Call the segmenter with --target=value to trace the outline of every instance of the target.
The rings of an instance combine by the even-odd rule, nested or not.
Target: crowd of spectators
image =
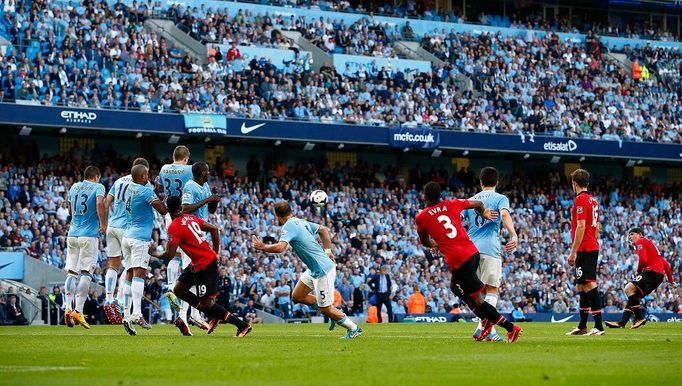
[[[227,11],[176,5],[164,10],[159,3],[143,2],[127,7],[118,2],[109,7],[104,2],[64,3],[57,5],[39,0],[6,11],[0,24],[15,46],[26,48],[0,57],[0,102],[18,100],[49,105],[168,112],[217,112],[239,117],[270,119],[302,119],[330,123],[417,127],[435,127],[469,131],[551,135],[619,140],[681,142],[679,69],[682,56],[678,50],[639,48],[626,52],[648,66],[653,76],[646,81],[633,81],[628,70],[603,53],[604,49],[591,34],[586,44],[560,41],[553,33],[542,39],[530,29],[515,38],[491,34],[475,35],[435,30],[420,37],[422,46],[444,61],[425,74],[391,65],[362,64],[340,71],[325,62],[318,72],[313,70],[311,57],[305,57],[279,30],[298,30],[327,51],[390,57],[397,55],[389,40],[403,27],[382,25],[369,16],[351,25],[332,19],[307,20],[297,15],[256,14],[240,10],[232,14]],[[207,64],[187,55],[142,25],[145,19],[160,13],[175,20],[199,40],[232,45],[226,53],[215,46]],[[295,60],[280,65],[265,57],[247,57],[239,52],[239,45],[255,45],[294,49]],[[476,94],[466,88],[458,77],[463,73],[474,81]]]
[[[422,39],[422,46],[443,60],[453,63],[459,71],[470,77],[483,93],[484,98],[479,98],[469,105],[459,124],[462,130],[486,132],[490,131],[527,134],[546,133],[551,135],[602,139],[680,143],[682,130],[682,91],[662,76],[680,69],[675,67],[682,59],[681,53],[662,49],[652,50],[648,47],[629,53],[662,77],[635,80],[629,70],[619,65],[615,59],[603,53],[599,43],[594,37],[588,36],[587,45],[561,41],[555,33],[539,39],[532,33],[514,38],[492,33],[475,35],[434,30]]]
[[[408,176],[401,176],[395,168],[364,164],[330,165],[323,161],[296,164],[287,168],[280,165],[263,164],[255,157],[249,162],[247,174],[240,177],[228,160],[218,160],[214,167],[212,181],[224,194],[217,213],[210,218],[220,228],[222,251],[220,255],[219,302],[244,316],[255,317],[254,308],[261,308],[286,317],[305,317],[315,312],[305,306],[293,304],[290,298],[293,287],[305,268],[290,251],[277,256],[256,253],[249,247],[254,233],[267,242],[278,240],[278,230],[271,204],[283,198],[291,202],[296,215],[327,225],[334,234],[334,253],[337,258],[337,304],[350,314],[365,315],[374,297],[367,284],[382,266],[387,266],[393,282],[392,295],[393,312],[403,312],[415,285],[420,289],[429,312],[469,312],[449,290],[447,269],[442,258],[433,256],[420,246],[413,220],[421,206],[419,186],[429,180],[435,180],[448,187],[447,197],[469,197],[475,193],[477,184],[472,170],[457,171],[412,169]],[[504,178],[498,190],[509,196],[519,240],[517,251],[505,255],[500,307],[503,312],[521,311],[527,315],[537,312],[574,312],[578,306],[566,258],[570,245],[570,211],[573,195],[565,176],[557,172],[541,171],[543,177],[528,181],[521,176]],[[77,181],[83,165],[95,161],[103,171],[102,182],[107,188],[128,169],[131,160],[117,157],[113,151],[76,149],[77,156],[47,157],[24,164],[5,157],[0,165],[0,246],[24,250],[31,256],[58,267],[63,268],[68,220],[64,197],[70,185]],[[680,278],[682,246],[682,191],[679,185],[664,186],[638,178],[623,183],[608,177],[595,177],[592,192],[600,202],[602,224],[599,283],[605,305],[612,311],[622,309],[626,300],[622,287],[634,274],[637,258],[626,239],[626,230],[633,224],[640,225],[672,265],[676,281]],[[152,261],[146,295],[151,300],[145,305],[155,320],[169,320],[169,306],[165,297],[166,267],[159,261]],[[650,312],[676,312],[680,303],[678,291],[663,285],[646,299]],[[307,202],[307,192],[314,188],[324,188],[330,193],[330,204],[319,212]],[[166,238],[163,217],[156,217],[153,242],[163,246]],[[106,264],[103,241],[99,255],[100,269]],[[159,160],[151,160],[153,176],[162,164]],[[101,284],[103,279],[99,268],[94,279]]]

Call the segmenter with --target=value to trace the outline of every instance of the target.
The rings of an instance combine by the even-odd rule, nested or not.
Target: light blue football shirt
[[[467,232],[481,254],[483,254],[497,258],[501,258],[501,245],[500,236],[501,218],[501,210],[505,209],[511,212],[508,198],[501,194],[491,190],[483,190],[470,199],[475,200],[482,201],[486,208],[496,211],[500,214],[496,220],[488,220],[481,217],[473,210],[469,210],[465,211],[469,224]]]
[[[125,229],[127,224],[127,214],[125,206],[126,198],[127,198],[128,186],[133,183],[131,175],[127,175],[116,180],[108,193],[110,195],[114,198],[110,211],[108,222],[108,227]],[[153,189],[152,183],[148,181],[147,185]]]
[[[187,182],[192,179],[192,165],[167,164],[162,166],[159,175],[159,179],[163,187],[166,198],[171,197],[182,197],[184,188]]]
[[[322,247],[317,241],[315,237],[319,229],[319,225],[292,216],[283,226],[280,233],[280,241],[286,241],[292,248],[308,268],[311,272],[312,277],[316,279],[323,277],[326,273],[335,268],[335,264],[327,255]]]
[[[151,204],[159,199],[150,185],[140,185],[130,181],[126,194],[125,208],[127,215],[127,224],[124,235],[126,238],[144,241],[151,241],[151,236],[154,224],[154,210]]]
[[[85,180],[85,181],[75,183],[69,190],[68,194],[71,211],[71,223],[68,235],[70,237],[99,237],[99,219],[97,213],[96,201],[99,196],[104,197],[105,193],[105,187],[100,183],[96,183]]]
[[[212,195],[210,186],[207,182],[202,186],[193,180],[189,180],[184,186],[181,204],[195,204],[211,196]],[[205,221],[209,220],[208,204],[206,204],[197,209],[193,214]]]

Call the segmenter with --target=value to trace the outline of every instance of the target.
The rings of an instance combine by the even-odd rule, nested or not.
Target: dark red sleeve
[[[586,196],[582,194],[575,198],[574,204],[576,207],[576,220],[587,220],[588,204],[584,198]]]
[[[646,243],[644,239],[640,239],[635,243],[636,249],[637,247],[637,252],[639,259],[638,264],[637,271],[638,275],[646,266],[647,262],[647,254],[648,246],[644,244]]]
[[[179,245],[181,237],[178,227],[176,222],[172,222],[167,231],[168,237],[168,244]]]
[[[668,281],[671,285],[675,283],[674,282],[672,274],[671,267],[668,261],[664,259],[663,258],[663,262],[664,268]]]

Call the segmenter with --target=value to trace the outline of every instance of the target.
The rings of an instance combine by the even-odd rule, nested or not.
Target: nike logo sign
[[[558,320],[554,318],[554,317],[552,314],[551,321],[553,323],[560,323],[569,321],[573,316],[572,315],[565,318],[559,319]]]
[[[253,131],[265,125],[265,123],[258,124],[253,126],[246,126],[244,121],[241,126],[241,133],[244,134],[248,134]]]
[[[0,265],[0,270],[1,270],[6,267],[14,263],[12,262],[2,265]]]

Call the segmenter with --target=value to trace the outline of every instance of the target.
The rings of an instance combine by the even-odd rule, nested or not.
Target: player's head
[[[136,158],[133,162],[132,166],[141,165],[145,166],[148,170],[149,169],[149,165],[148,161],[144,158],[143,158],[139,157],[141,158]]]
[[[577,169],[571,173],[571,177],[573,188],[576,193],[583,190],[587,189],[589,185],[590,176],[589,172],[583,169]]]
[[[178,196],[171,196],[167,198],[166,202],[166,206],[171,218],[174,218],[178,217],[181,213],[181,198]]]
[[[628,230],[628,237],[630,241],[630,242],[634,243],[638,241],[639,239],[643,237],[643,230],[639,227],[633,227]]]
[[[193,179],[195,180],[199,180],[208,181],[209,169],[209,168],[206,162],[205,162],[199,161],[201,162],[197,162],[192,165],[192,169]]]
[[[280,225],[283,225],[288,219],[291,215],[292,212],[289,203],[286,201],[280,201],[275,203],[274,207],[276,216]]]
[[[143,165],[139,164],[134,166],[131,169],[131,174],[133,181],[134,182],[138,184],[144,185],[147,183],[148,179],[148,168]]]
[[[190,156],[190,152],[189,150],[186,146],[180,145],[174,149],[173,154],[173,161],[177,163],[186,164],[188,163]]]
[[[428,205],[432,205],[440,202],[441,198],[441,187],[437,182],[431,181],[426,184],[423,188],[423,199]]]
[[[480,184],[482,188],[493,188],[497,186],[498,182],[499,174],[497,170],[493,167],[484,167],[481,171],[479,175]]]
[[[84,172],[84,179],[86,180],[95,182],[99,182],[101,175],[99,168],[96,166],[91,165],[87,167],[86,168]]]

